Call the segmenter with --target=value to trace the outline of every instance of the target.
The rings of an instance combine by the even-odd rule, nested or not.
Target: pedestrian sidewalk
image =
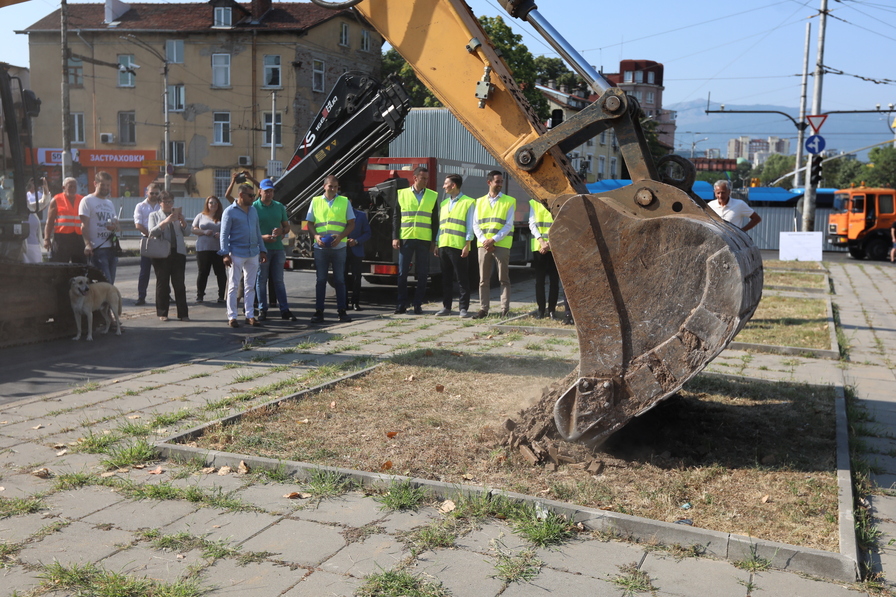
[[[862,585],[816,579],[778,570],[750,572],[713,557],[675,559],[674,553],[651,546],[586,533],[556,549],[534,549],[534,557],[544,563],[532,581],[505,583],[497,577],[497,565],[520,559],[530,547],[502,520],[493,520],[457,540],[454,546],[415,553],[403,538],[408,531],[441,519],[439,511],[399,512],[383,510],[371,495],[355,491],[314,505],[309,498],[285,499],[284,494],[304,491],[305,486],[291,482],[278,483],[253,475],[204,473],[189,464],[167,460],[144,468],[110,469],[102,464],[108,454],[77,451],[72,444],[85,437],[98,450],[134,426],[146,425],[153,442],[206,421],[235,413],[267,399],[252,390],[320,372],[359,366],[413,347],[478,350],[473,335],[487,335],[493,322],[431,317],[439,305],[429,304],[425,316],[391,316],[308,331],[201,360],[26,400],[0,408],[0,497],[4,498],[0,522],[0,595],[25,594],[36,589],[54,560],[64,566],[95,564],[108,571],[170,583],[191,577],[211,595],[293,596],[353,595],[366,575],[406,565],[413,574],[440,584],[453,596],[624,595],[621,567],[631,565],[631,579],[643,572],[658,595],[692,596],[723,595],[851,596],[864,593]],[[884,263],[827,264],[837,293],[834,298],[849,347],[850,362],[726,351],[707,370],[731,374],[734,362],[739,376],[848,386],[874,419],[862,428],[873,435],[865,443],[874,465],[872,478],[884,489],[896,482],[896,380],[891,356],[896,345],[896,270]],[[877,494],[870,501],[885,546],[872,564],[896,579],[896,554],[886,543],[896,536],[896,498]],[[192,536],[205,539],[167,551],[154,546],[150,528],[165,536]],[[513,287],[515,310],[535,303],[532,282]],[[548,344],[551,358],[578,358],[575,342]],[[525,354],[521,342],[500,347],[501,354]],[[664,524],[636,518],[636,523],[668,533]],[[202,547],[216,541],[228,548],[211,554]],[[110,478],[118,479],[118,488],[103,484]]]

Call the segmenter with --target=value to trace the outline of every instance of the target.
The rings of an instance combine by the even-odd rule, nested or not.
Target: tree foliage
[[[889,145],[885,147],[878,147],[874,148],[869,151],[869,159],[871,164],[865,169],[865,177],[866,186],[873,187],[881,187],[892,188],[896,187],[896,148]]]
[[[768,157],[763,165],[761,173],[759,177],[763,186],[770,186],[778,179],[794,170],[795,160],[795,156],[791,155],[773,154]],[[793,185],[793,176],[789,176],[775,185],[784,188],[791,188]]]

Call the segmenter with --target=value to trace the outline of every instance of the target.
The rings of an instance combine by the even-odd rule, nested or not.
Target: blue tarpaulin
[[[748,198],[751,203],[762,202],[782,203],[797,199],[802,196],[802,193],[795,193],[779,187],[751,187],[748,192]]]

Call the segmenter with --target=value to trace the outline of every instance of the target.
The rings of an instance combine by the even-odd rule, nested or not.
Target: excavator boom
[[[691,191],[695,171],[688,161],[671,156],[655,164],[648,151],[636,101],[608,84],[581,61],[537,11],[533,0],[501,0],[510,14],[527,20],[565,57],[600,97],[592,105],[548,132],[529,106],[505,63],[467,5],[461,0],[350,0],[346,2],[312,1],[331,8],[354,6],[413,67],[417,75],[530,195],[546,204],[555,218],[549,234],[552,250],[576,324],[580,347],[579,380],[557,396],[554,417],[559,434],[568,440],[594,444],[673,393],[717,356],[751,317],[761,297],[762,271],[760,254],[746,234],[721,219]],[[571,168],[564,153],[609,128],[615,131],[633,184],[602,195],[589,195],[582,180]]]

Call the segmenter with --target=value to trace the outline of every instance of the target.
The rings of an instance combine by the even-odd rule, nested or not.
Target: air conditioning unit
[[[115,142],[115,135],[111,133],[100,133],[100,139],[101,143],[110,144]]]
[[[243,155],[238,157],[238,165],[242,167],[252,166],[252,160],[251,156],[247,155]]]

